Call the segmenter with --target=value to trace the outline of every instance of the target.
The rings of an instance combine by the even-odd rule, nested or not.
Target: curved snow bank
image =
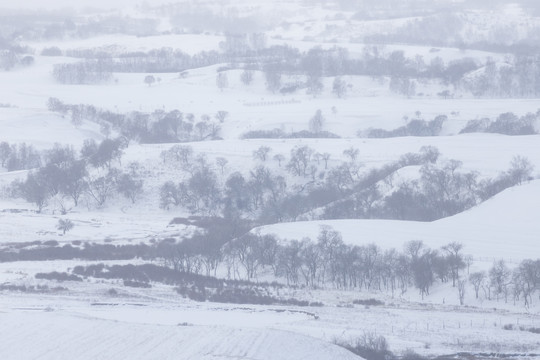
[[[462,242],[465,246],[465,252],[483,260],[490,261],[497,258],[504,258],[510,261],[518,261],[525,258],[537,257],[540,231],[540,223],[538,215],[540,211],[540,181],[536,180],[527,184],[506,190],[493,198],[470,210],[457,215],[430,223],[386,220],[343,220],[285,223],[266,226],[261,228],[261,234],[274,234],[285,239],[300,239],[307,236],[315,241],[321,225],[327,225],[342,233],[343,239],[346,243],[359,244],[375,243],[384,248],[401,248],[404,242],[411,240],[423,240],[429,247],[437,248],[453,241]]]
[[[360,359],[348,351],[335,345],[313,338],[288,332],[262,329],[236,329],[220,327],[144,325],[83,318],[52,312],[16,312],[12,313],[0,313],[0,332],[3,336],[0,351],[0,359],[32,359],[79,360],[152,359],[199,360],[234,359],[267,360],[274,359],[322,359]]]

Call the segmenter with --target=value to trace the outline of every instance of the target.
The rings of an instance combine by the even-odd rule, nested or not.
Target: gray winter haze
[[[0,0],[0,360],[469,360],[540,360],[540,0]]]

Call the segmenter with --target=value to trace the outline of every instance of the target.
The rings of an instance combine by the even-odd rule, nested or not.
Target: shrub
[[[394,358],[393,354],[389,349],[388,343],[385,337],[370,332],[365,333],[358,339],[353,344],[341,341],[335,341],[336,344],[343,347],[367,360],[388,360]]]
[[[49,273],[37,273],[35,276],[36,279],[45,279],[49,280],[66,281],[83,281],[81,280],[83,279],[76,275],[72,274],[68,274],[64,272],[62,273],[56,272],[53,272]]]
[[[427,358],[419,354],[412,350],[408,349],[402,355],[401,360],[427,360]]]
[[[137,288],[150,288],[153,287],[149,284],[145,282],[141,282],[129,280],[123,280],[124,287],[125,286]]]
[[[377,306],[384,305],[384,302],[381,301],[376,299],[370,298],[372,299],[364,299],[366,300],[358,299],[353,301],[353,304],[358,305],[373,306]]]

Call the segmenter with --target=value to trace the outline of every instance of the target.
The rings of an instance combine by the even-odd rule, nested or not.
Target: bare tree
[[[216,113],[215,118],[221,123],[222,123],[226,120],[229,115],[230,114],[226,111],[221,110]]]
[[[71,220],[67,219],[61,219],[58,221],[57,228],[57,229],[63,232],[63,234],[64,236],[66,232],[67,232],[74,228],[74,224]]]
[[[216,77],[216,84],[220,91],[222,91],[229,86],[228,76],[226,72],[219,72]]]
[[[349,156],[350,161],[355,162],[358,158],[359,154],[359,150],[356,148],[351,147],[347,149],[346,148],[343,152],[343,155],[346,155],[348,158]]]
[[[483,285],[486,278],[486,273],[482,271],[480,272],[475,272],[471,274],[470,273],[469,280],[474,288],[476,300],[477,299],[479,298],[479,290],[482,286]]]
[[[285,160],[285,157],[281,154],[277,154],[273,156],[273,159],[278,162],[278,166],[281,167],[281,163]]]
[[[309,130],[314,133],[319,133],[322,131],[325,121],[325,119],[323,115],[321,109],[317,110],[314,116],[310,119],[309,124]]]
[[[467,283],[465,279],[463,279],[458,281],[458,287],[457,285],[460,304],[460,305],[464,305],[465,301],[464,303],[466,288],[466,283]]]
[[[253,158],[256,159],[261,160],[259,161],[265,162],[268,156],[272,149],[270,147],[266,146],[260,146],[258,149],[253,152]]]
[[[345,97],[347,90],[347,83],[340,77],[336,77],[333,82],[333,86],[332,91],[338,98],[342,98]]]
[[[224,174],[224,169],[227,164],[228,164],[228,160],[226,158],[222,157],[218,157],[217,159],[216,157],[216,163],[219,167],[222,175]]]

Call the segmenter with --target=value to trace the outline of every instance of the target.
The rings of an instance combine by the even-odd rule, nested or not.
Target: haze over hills
[[[18,329],[4,339],[0,357],[8,359],[178,358],[321,359],[429,359],[444,355],[477,359],[479,352],[525,357],[540,351],[536,335],[540,326],[539,206],[540,190],[540,6],[534,1],[369,0],[345,1],[80,1],[0,1],[0,330]]]

